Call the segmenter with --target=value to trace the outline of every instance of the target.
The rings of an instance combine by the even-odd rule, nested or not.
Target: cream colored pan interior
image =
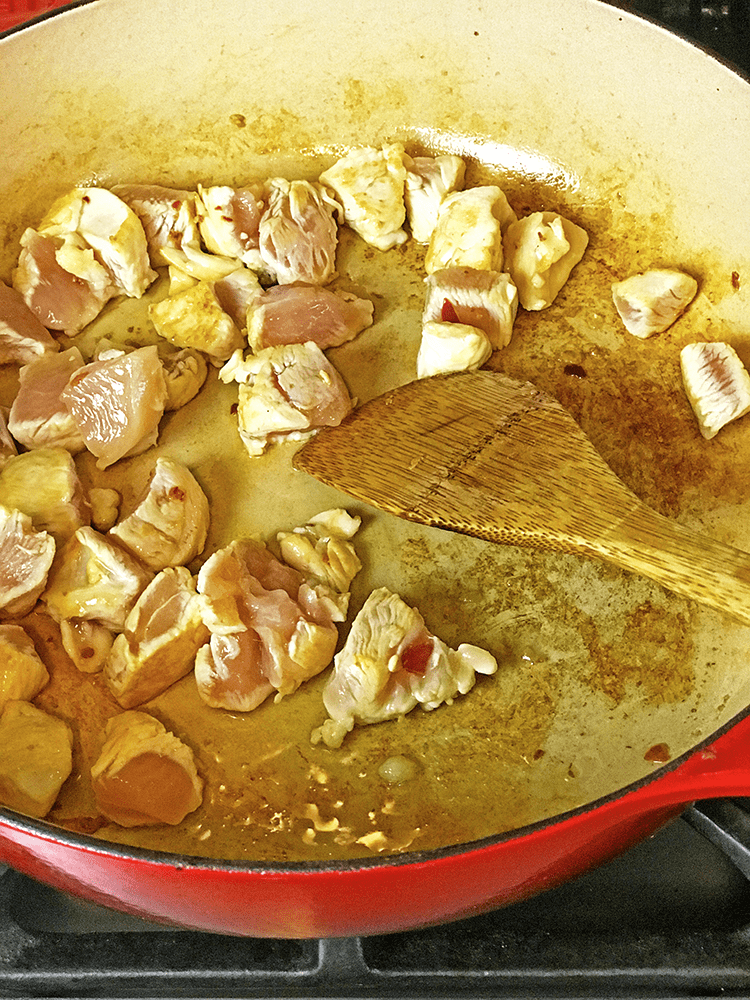
[[[400,139],[410,151],[452,151],[467,157],[470,184],[497,179],[518,212],[559,209],[590,231],[590,247],[558,301],[542,314],[520,314],[511,346],[493,358],[493,367],[536,382],[568,406],[617,473],[657,510],[741,547],[750,548],[750,417],[729,427],[710,443],[702,439],[680,384],[679,348],[692,340],[727,340],[749,364],[750,87],[720,62],[642,21],[599,2],[399,0],[258,4],[228,0],[99,0],[0,42],[0,277],[9,280],[23,228],[38,221],[54,197],[76,183],[154,182],[178,186],[249,181],[275,174],[312,177],[351,145]],[[452,706],[354,732],[337,752],[309,744],[309,732],[324,719],[320,677],[292,697],[242,716],[204,707],[189,676],[147,707],[193,747],[208,787],[204,806],[177,828],[126,832],[98,820],[85,775],[101,744],[103,721],[118,709],[96,679],[75,673],[38,615],[29,623],[55,662],[54,679],[38,703],[71,720],[78,734],[75,771],[51,819],[107,839],[221,858],[318,859],[443,846],[520,827],[612,793],[689,750],[750,703],[750,631],[636,578],[587,560],[502,548],[402,522],[357,505],[290,468],[291,447],[252,460],[244,453],[231,412],[235,389],[212,380],[197,399],[163,423],[158,449],[99,473],[85,458],[79,463],[86,480],[117,487],[133,503],[160,452],[188,463],[209,495],[213,516],[208,552],[245,533],[269,537],[327,507],[343,505],[364,518],[358,545],[366,568],[356,581],[352,612],[374,586],[386,585],[420,608],[431,629],[451,644],[473,641],[495,652],[501,669]],[[422,252],[412,243],[383,255],[345,233],[339,255],[339,285],[374,299],[376,323],[354,342],[330,353],[360,401],[413,377],[422,302]],[[684,318],[669,332],[644,343],[623,332],[611,303],[610,283],[651,265],[680,266],[700,280],[700,293]],[[141,302],[107,310],[80,342],[85,353],[97,333],[126,344],[152,337]],[[389,786],[377,770],[396,753],[416,762],[416,778]]]

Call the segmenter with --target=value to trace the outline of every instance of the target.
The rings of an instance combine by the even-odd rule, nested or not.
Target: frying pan
[[[715,58],[623,10],[594,1],[502,0],[492,5],[437,0],[427,9],[416,0],[329,0],[312,8],[293,0],[266,7],[238,2],[95,0],[1,39],[0,146],[5,152],[0,189],[0,275],[9,279],[21,231],[38,220],[54,197],[76,183],[145,180],[179,186],[306,169],[311,175],[350,145],[399,140],[414,149],[457,151],[468,158],[473,183],[501,175],[517,212],[562,208],[592,230],[590,251],[558,303],[543,315],[520,317],[512,345],[492,364],[538,383],[568,406],[620,477],[660,511],[743,548],[750,546],[746,506],[750,491],[750,428],[740,420],[709,444],[700,440],[679,386],[676,355],[690,339],[726,340],[750,363],[747,219],[750,215],[750,90],[746,81]],[[507,653],[500,675],[448,710],[355,734],[353,746],[417,746],[417,738],[463,732],[442,766],[458,774],[470,756],[474,796],[480,800],[489,763],[508,774],[508,809],[492,798],[496,827],[469,836],[416,840],[413,849],[363,857],[238,857],[219,848],[209,858],[145,832],[135,844],[110,829],[96,836],[1,811],[0,859],[52,885],[154,919],[225,933],[296,938],[381,933],[462,917],[542,891],[613,857],[676,816],[694,799],[748,793],[750,637],[746,629],[648,586],[571,558],[494,554],[441,534],[409,535],[386,520],[373,528],[365,545],[382,577],[418,599],[449,638],[483,642]],[[699,277],[701,293],[681,325],[655,342],[626,342],[606,297],[610,281],[659,263],[685,267]],[[351,389],[361,399],[402,376],[411,345],[395,348],[394,331],[417,328],[422,279],[406,266],[396,286],[384,278],[371,354],[380,362],[376,379],[350,363]],[[237,508],[237,484],[208,485],[224,514]],[[236,524],[255,529],[255,512],[244,510]],[[373,282],[383,260],[365,254]],[[335,499],[314,487],[307,504]],[[420,543],[425,554],[421,574],[413,557]],[[425,584],[445,577],[445,595]],[[199,470],[209,462],[196,444]],[[284,516],[303,512],[290,501]],[[136,462],[126,475],[145,475]]]

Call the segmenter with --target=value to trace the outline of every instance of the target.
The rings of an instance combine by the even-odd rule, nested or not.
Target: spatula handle
[[[601,556],[625,568],[648,577],[674,592],[726,613],[743,624],[750,625],[750,554],[696,533],[644,506],[637,506],[601,540]]]

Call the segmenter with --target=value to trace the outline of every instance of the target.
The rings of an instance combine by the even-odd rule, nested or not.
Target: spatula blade
[[[585,539],[604,530],[636,500],[613,475],[568,412],[558,402],[532,385],[493,371],[475,371],[418,380],[385,394],[355,410],[339,427],[323,430],[297,454],[295,465],[331,486],[400,517],[497,541],[548,549],[585,550]]]

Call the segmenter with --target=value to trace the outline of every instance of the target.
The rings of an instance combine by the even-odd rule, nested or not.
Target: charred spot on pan
[[[584,367],[579,364],[566,364],[563,370],[565,375],[581,379],[586,377],[587,373]]]

